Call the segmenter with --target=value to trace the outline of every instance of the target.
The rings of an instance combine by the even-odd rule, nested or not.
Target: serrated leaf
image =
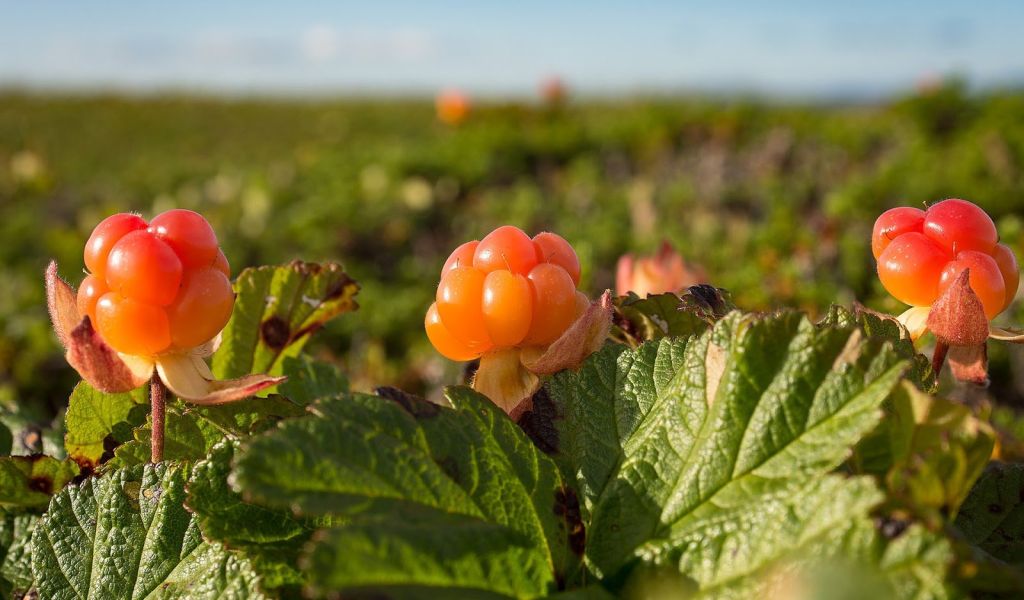
[[[523,579],[524,575],[533,580],[542,574],[524,574],[524,567],[534,562],[536,551],[526,539],[507,527],[481,520],[430,511],[405,520],[399,514],[385,521],[373,521],[331,529],[318,539],[306,561],[314,579],[314,589],[321,593],[342,589],[387,586],[427,586],[444,589],[443,595],[454,589],[495,593],[507,597],[533,596],[540,592]]]
[[[340,370],[333,365],[319,361],[304,355],[296,357],[289,357],[284,360],[283,372],[289,379],[278,388],[281,395],[298,404],[307,405],[319,399],[340,395],[348,391],[348,380]]]
[[[889,342],[895,351],[903,358],[910,361],[911,367],[907,375],[922,391],[933,393],[937,388],[936,375],[932,368],[930,359],[917,351],[904,326],[893,316],[869,310],[857,304],[852,311],[837,305],[832,305],[827,314],[820,324],[826,327],[849,327],[858,326],[872,339]]]
[[[599,574],[613,575],[635,560],[658,564],[674,564],[703,587],[718,586],[763,567],[831,531],[831,527],[861,515],[882,499],[869,481],[825,475],[845,459],[854,443],[878,422],[881,405],[906,368],[891,349],[867,338],[860,329],[819,327],[793,312],[765,317],[732,313],[700,337],[661,340],[632,351],[610,346],[593,357],[578,373],[560,373],[547,388],[558,407],[559,457],[564,472],[575,476],[584,499],[588,561]]]
[[[884,404],[886,416],[874,431],[857,445],[849,464],[855,472],[872,474],[878,477],[889,491],[890,503],[900,508],[908,509],[938,525],[956,516],[957,511],[988,462],[995,443],[995,434],[989,425],[975,416],[966,405],[923,393],[908,382],[903,382]]]
[[[688,305],[684,305],[683,299],[677,294],[667,293],[652,295],[642,298],[632,293],[614,299],[614,327],[612,337],[623,343],[634,346],[640,343],[668,336],[675,337],[694,335],[701,333],[709,327],[709,323],[696,308],[698,304],[693,301]]]
[[[955,524],[969,542],[997,560],[1013,565],[1024,566],[1024,464],[994,462],[988,466],[964,502],[957,517]]]
[[[303,578],[295,566],[302,546],[307,542],[315,527],[312,521],[294,516],[287,510],[269,508],[244,502],[240,494],[231,489],[228,483],[231,465],[238,443],[225,439],[213,447],[208,457],[195,465],[187,487],[187,508],[195,514],[205,539],[222,542],[230,547],[243,550],[253,561],[253,568],[260,573],[265,586],[271,588],[289,584],[296,585],[303,583]]]
[[[357,307],[354,297],[359,287],[338,264],[330,263],[323,265],[296,261],[285,266],[251,268],[243,271],[235,281],[236,300],[231,319],[222,334],[222,344],[213,357],[213,372],[218,378],[228,379],[255,373],[282,374],[284,359],[297,355],[311,334],[332,318]]]
[[[34,507],[45,506],[50,500],[51,496],[59,491],[79,473],[79,466],[71,460],[59,460],[50,456],[35,455],[31,456],[0,457],[0,507]]]
[[[148,411],[147,388],[144,387],[129,393],[113,394],[97,391],[84,381],[76,386],[70,397],[66,418],[65,446],[69,457],[84,467],[93,468],[99,465],[104,454],[121,443],[131,440],[133,428],[145,422]]]
[[[300,405],[284,397],[273,395],[266,398],[251,398],[230,404],[215,406],[197,406],[175,401],[167,405],[165,417],[165,438],[164,459],[174,461],[195,461],[203,459],[217,443],[226,438],[237,439],[268,429],[283,419],[304,415],[306,410]],[[147,419],[146,423],[134,431],[134,440],[116,448],[112,467],[119,467],[145,463],[150,461],[151,420]]]
[[[484,397],[466,388],[452,388],[446,393],[453,408],[444,408],[407,395],[389,394],[388,399],[362,395],[322,400],[313,407],[314,416],[285,422],[278,429],[250,440],[236,461],[234,480],[248,500],[296,510],[305,515],[333,515],[353,521],[326,535],[312,550],[309,559],[322,566],[309,574],[319,590],[399,584],[406,586],[448,586],[527,597],[540,596],[575,576],[582,547],[582,534],[575,495],[563,482],[554,464],[537,450],[509,418]],[[361,569],[327,568],[343,556]],[[447,567],[431,557],[450,557]]]
[[[245,560],[229,553],[220,546],[203,541],[196,522],[183,506],[186,468],[161,464],[121,469],[66,489],[54,497],[47,512],[37,524],[32,537],[32,568],[41,597],[57,600],[80,598],[263,598],[255,574]]]
[[[0,595],[11,598],[20,597],[28,591],[32,584],[30,536],[39,517],[29,514],[9,514],[0,512]]]

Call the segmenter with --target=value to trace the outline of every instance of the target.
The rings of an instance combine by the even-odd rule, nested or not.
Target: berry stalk
[[[155,464],[163,461],[165,424],[165,410],[166,388],[164,384],[158,377],[154,377],[150,383],[151,416],[152,420],[151,445],[151,462]]]

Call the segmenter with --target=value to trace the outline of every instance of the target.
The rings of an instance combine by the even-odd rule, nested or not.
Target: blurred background
[[[679,278],[704,279],[730,290],[739,306],[754,311],[787,305],[821,315],[830,304],[859,302],[893,313],[903,309],[879,287],[868,243],[873,220],[883,209],[958,196],[977,202],[994,216],[1003,239],[1024,254],[1024,3],[1016,1],[945,2],[538,2],[290,2],[286,8],[238,2],[204,3],[191,0],[173,3],[4,3],[0,31],[0,404],[47,416],[64,404],[76,376],[63,360],[46,318],[41,271],[52,256],[74,285],[82,278],[82,248],[93,226],[110,213],[135,209],[148,218],[172,206],[199,210],[214,224],[235,272],[246,266],[303,260],[340,260],[361,284],[360,309],[318,335],[313,351],[344,366],[358,389],[386,383],[423,393],[458,379],[459,368],[432,352],[421,328],[444,259],[456,245],[510,222],[531,233],[553,229],[575,245],[584,266],[582,288],[592,294],[613,286],[619,256],[655,254],[666,240],[684,259]],[[993,393],[1008,405],[1024,404],[1024,355],[993,345]],[[1002,320],[1024,323],[1019,301]]]

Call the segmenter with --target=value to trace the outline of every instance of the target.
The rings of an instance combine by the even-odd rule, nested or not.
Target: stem
[[[152,426],[151,435],[151,462],[155,464],[163,461],[165,423],[165,407],[166,389],[163,383],[158,377],[154,377],[150,383],[150,391]]]
[[[940,374],[943,366],[949,349],[949,346],[945,343],[941,341],[936,341],[936,344],[932,360],[932,368],[937,379]]]

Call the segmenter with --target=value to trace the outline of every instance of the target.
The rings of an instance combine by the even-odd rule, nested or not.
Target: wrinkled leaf
[[[106,452],[112,452],[117,445],[132,439],[132,430],[144,422],[148,411],[147,388],[143,387],[130,393],[110,394],[98,391],[83,381],[76,386],[70,397],[66,418],[65,446],[69,457],[85,468],[96,468]]]
[[[820,325],[826,327],[849,327],[858,326],[873,340],[889,342],[894,350],[903,358],[910,361],[911,367],[908,373],[909,379],[925,392],[935,392],[937,385],[936,376],[931,365],[931,359],[917,351],[906,328],[895,317],[873,311],[857,304],[852,311],[837,305],[832,305]]]
[[[296,261],[284,266],[251,268],[242,272],[234,283],[237,297],[232,317],[222,334],[222,345],[213,358],[213,372],[220,379],[236,378],[255,373],[282,375],[284,359],[297,355],[311,334],[337,315],[356,309],[357,305],[354,299],[359,287],[338,264],[330,263],[323,265]]]
[[[79,466],[71,460],[59,460],[50,456],[35,455],[31,456],[0,457],[0,507],[34,507],[45,506],[50,500],[50,496],[58,492],[79,473]]]
[[[302,406],[284,397],[273,395],[266,398],[250,398],[231,404],[216,406],[195,406],[176,401],[167,404],[165,416],[165,441],[164,460],[198,461],[205,457],[218,442],[226,438],[237,439],[268,429],[282,419],[304,415],[306,410]],[[150,461],[150,450],[151,420],[147,419],[146,423],[134,431],[134,440],[115,449],[115,467],[143,464]]]
[[[187,508],[195,514],[205,539],[224,543],[233,548],[243,549],[249,557],[259,557],[252,566],[260,574],[265,586],[269,588],[287,584],[302,584],[302,578],[295,565],[301,548],[314,530],[313,522],[297,517],[286,510],[268,508],[244,502],[241,496],[228,486],[228,477],[237,442],[226,440],[215,445],[208,457],[195,465],[187,487]]]
[[[202,540],[197,523],[184,507],[186,469],[162,464],[122,469],[68,488],[53,498],[48,511],[35,527],[32,538],[32,567],[41,597],[57,600],[80,598],[262,598],[256,576],[246,560],[229,553],[219,546]]]
[[[32,584],[30,541],[32,530],[38,520],[37,516],[29,514],[7,514],[0,511],[0,595],[11,598],[20,597],[28,591]]]
[[[611,336],[616,340],[634,347],[640,343],[668,336],[687,336],[701,333],[709,327],[708,322],[696,308],[700,305],[695,303],[685,306],[680,296],[673,293],[664,293],[641,298],[631,293],[614,299],[615,312],[613,317],[614,327]]]
[[[574,476],[583,495],[588,561],[597,573],[611,576],[638,559],[649,564],[673,564],[704,587],[717,587],[770,564],[865,513],[882,499],[870,481],[826,474],[844,460],[855,442],[878,423],[880,406],[907,367],[893,351],[854,328],[817,327],[795,312],[763,317],[733,312],[700,337],[661,340],[632,351],[612,346],[595,355],[579,372],[558,374],[547,389],[559,409],[556,422],[559,432],[557,457],[566,473]]]
[[[292,509],[304,515],[329,515],[351,519],[351,523],[324,535],[311,550],[310,559],[317,567],[309,574],[315,587],[321,591],[378,586],[445,586],[521,596],[539,596],[575,576],[584,539],[574,492],[566,487],[553,463],[536,449],[521,431],[490,401],[467,388],[451,388],[447,394],[452,410],[407,395],[389,394],[387,399],[361,395],[319,401],[312,409],[315,416],[287,421],[274,431],[250,440],[237,460],[233,478],[247,500]],[[350,561],[361,568],[345,568],[338,563]]]
[[[290,400],[301,405],[307,405],[318,399],[340,395],[348,391],[348,380],[336,366],[302,355],[296,357],[289,357],[284,360],[283,367],[284,374],[288,376],[288,380],[279,386],[279,393]]]

